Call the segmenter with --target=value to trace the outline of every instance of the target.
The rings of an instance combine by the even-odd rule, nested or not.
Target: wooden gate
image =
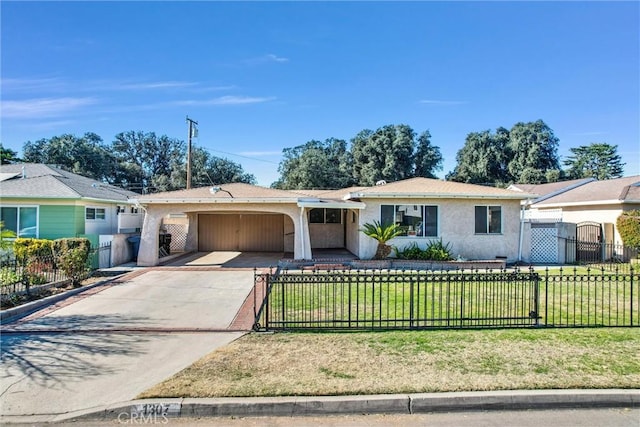
[[[576,225],[576,261],[582,263],[593,263],[602,261],[602,228],[601,224],[594,222],[583,222]]]

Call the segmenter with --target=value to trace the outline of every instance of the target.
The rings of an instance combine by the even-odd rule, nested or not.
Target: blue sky
[[[569,155],[569,148],[601,141],[617,146],[628,176],[640,173],[640,2],[363,2],[5,2],[1,2],[1,143],[20,153],[24,142],[69,133],[95,132],[109,143],[118,132],[139,130],[187,140],[186,115],[199,122],[199,136],[193,143],[239,163],[264,186],[275,182],[282,149],[332,137],[348,140],[364,129],[374,129],[389,124],[409,124],[417,133],[428,129],[445,159],[442,177],[455,167],[455,157],[468,133],[542,119],[553,129],[560,142],[561,159]]]

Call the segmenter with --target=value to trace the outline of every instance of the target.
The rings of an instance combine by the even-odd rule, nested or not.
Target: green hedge
[[[53,243],[51,240],[30,238],[17,238],[14,242],[13,249],[14,247],[14,253],[17,259],[22,261],[26,261],[31,258],[38,257],[49,257],[53,255]]]
[[[620,235],[625,246],[636,248],[640,248],[640,210],[630,210],[622,213],[617,219],[616,224]]]

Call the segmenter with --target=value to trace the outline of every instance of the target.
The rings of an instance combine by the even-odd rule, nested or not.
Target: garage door
[[[214,251],[218,250],[229,251],[283,252],[284,248],[284,216],[280,214],[200,214],[199,219],[199,251]]]

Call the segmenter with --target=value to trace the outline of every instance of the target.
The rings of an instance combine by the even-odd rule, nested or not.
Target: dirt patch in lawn
[[[250,334],[205,357],[173,377],[143,393],[138,397],[203,397],[374,394],[516,389],[585,388],[640,388],[640,329],[608,329],[538,330],[430,331],[329,334]]]

